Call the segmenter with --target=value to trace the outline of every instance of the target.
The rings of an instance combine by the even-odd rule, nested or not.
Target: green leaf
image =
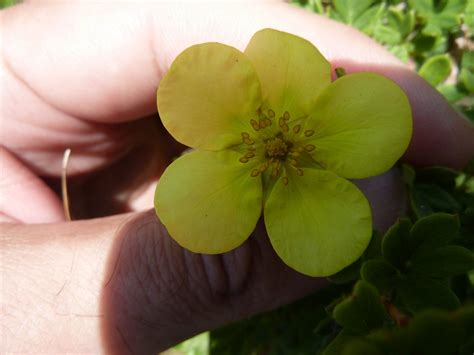
[[[418,220],[411,228],[409,242],[410,250],[414,253],[420,253],[427,250],[432,250],[448,244],[458,232],[460,227],[459,218],[455,215],[443,213],[436,213]]]
[[[402,38],[398,29],[390,26],[385,25],[385,26],[382,25],[377,27],[377,29],[374,34],[374,37],[376,40],[385,44],[392,45],[399,44],[402,39]]]
[[[427,277],[443,279],[467,272],[474,269],[474,254],[466,248],[454,245],[450,245],[427,252],[411,260],[412,264],[409,272],[418,275],[422,275]]]
[[[445,190],[434,184],[420,184],[416,183],[412,189],[411,196],[412,209],[413,208],[418,217],[426,216],[435,212],[439,212],[456,213],[460,212],[462,208],[458,201],[449,193]]]
[[[466,96],[467,92],[465,88],[458,84],[442,84],[437,87],[437,90],[451,103],[455,103],[462,99]]]
[[[432,0],[409,0],[408,2],[411,8],[415,9],[421,16],[427,16],[431,14],[433,10],[433,4]]]
[[[448,55],[438,55],[428,59],[419,69],[419,74],[433,86],[436,86],[442,83],[447,79],[450,74],[452,70],[452,61]]]
[[[437,310],[430,310],[423,313],[413,319],[407,328],[401,331],[403,336],[409,338],[411,345],[410,354],[422,354],[439,355],[454,354],[459,347],[463,343],[465,336],[464,331],[460,324],[454,320],[451,314]]]
[[[384,13],[385,8],[385,4],[381,3],[380,5],[371,7],[366,11],[361,14],[355,21],[353,25],[355,27],[372,37],[377,33],[377,29],[381,26],[382,22],[382,17]]]
[[[414,30],[415,22],[415,11],[411,10],[405,13],[400,8],[396,7],[390,7],[387,14],[387,20],[390,25],[398,30],[402,38],[404,38],[410,34]]]
[[[367,248],[364,252],[362,256],[362,261],[367,260],[379,257],[382,255],[381,252],[381,246],[383,238],[383,235],[377,231],[373,230],[373,234],[369,244]]]
[[[384,260],[370,260],[365,262],[362,266],[360,271],[362,280],[366,281],[375,286],[379,291],[383,291],[388,290],[396,286],[397,282],[400,278],[398,270],[390,264]]]
[[[468,1],[464,14],[463,22],[467,27],[470,35],[474,35],[474,16],[471,15],[474,13],[474,0],[468,0]]]
[[[449,310],[457,309],[460,303],[457,297],[450,288],[441,283],[440,282],[425,278],[410,278],[398,284],[396,289],[404,305],[410,312],[415,313],[425,309],[434,308],[439,308]]]
[[[360,258],[356,261],[350,265],[343,269],[337,273],[326,278],[331,282],[335,284],[343,284],[355,281],[359,278],[362,262],[371,259],[377,258],[381,256],[381,251],[382,235],[376,231],[373,231],[372,237],[370,241],[369,245]]]
[[[444,188],[449,189],[453,189],[455,186],[455,178],[459,175],[459,171],[445,167],[429,167],[417,170],[417,181],[425,183],[431,183],[439,185]]]
[[[471,71],[467,69],[463,68],[460,72],[459,78],[462,83],[469,93],[474,93],[474,71]]]
[[[410,57],[410,52],[409,48],[411,47],[411,43],[405,43],[398,45],[394,45],[388,46],[388,50],[397,57],[401,60],[406,63],[409,61]]]
[[[385,309],[381,301],[380,296],[375,287],[364,281],[358,281],[355,286],[352,295],[336,306],[333,312],[333,317],[335,318],[336,322],[353,332],[361,334],[367,334],[371,330],[382,326],[387,316]]]
[[[394,224],[387,232],[384,237],[382,243],[382,255],[393,265],[399,268],[402,268],[409,256],[408,241],[411,224],[408,219],[401,219],[398,223]]]
[[[356,19],[365,11],[371,6],[374,0],[359,0],[355,1],[351,0],[333,0],[333,4],[335,9],[338,13],[344,22],[348,24],[353,24]]]

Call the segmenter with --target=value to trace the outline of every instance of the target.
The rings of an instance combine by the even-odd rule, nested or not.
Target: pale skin
[[[465,120],[431,87],[381,47],[354,30],[280,2],[193,5],[136,3],[100,3],[86,2],[29,2],[0,12],[0,26],[3,50],[2,67],[0,214],[2,292],[1,351],[6,352],[149,354],[161,351],[190,336],[288,303],[320,288],[325,281],[303,276],[287,268],[273,252],[260,223],[249,240],[235,251],[219,256],[196,255],[181,249],[168,235],[152,211],[153,189],[160,174],[172,158],[183,149],[165,133],[155,114],[156,86],[176,55],[191,44],[212,41],[222,42],[243,50],[252,34],[262,28],[270,27],[294,33],[312,41],[335,67],[342,66],[349,72],[368,70],[382,74],[396,81],[409,96],[414,115],[414,138],[403,159],[418,166],[437,164],[460,168],[474,155],[474,128]],[[361,185],[371,202],[376,226],[382,230],[392,223],[403,208],[403,190],[395,169],[381,176],[363,181]],[[72,212],[78,221],[66,222],[57,189],[63,152],[68,148],[73,151],[68,171]]]

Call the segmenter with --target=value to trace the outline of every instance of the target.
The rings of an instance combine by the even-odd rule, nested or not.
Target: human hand
[[[367,70],[380,73],[396,81],[410,97],[414,116],[414,138],[404,159],[417,165],[443,164],[461,168],[474,153],[473,128],[464,120],[427,84],[372,41],[352,29],[284,4],[277,3],[212,5],[212,8],[188,4],[134,4],[56,3],[27,3],[0,13],[3,34],[2,183],[3,242],[1,247],[5,257],[4,327],[5,351],[61,351],[155,353],[193,334],[287,303],[320,287],[323,282],[300,275],[286,267],[273,253],[260,224],[248,242],[233,252],[218,256],[197,255],[183,250],[168,237],[153,212],[141,212],[152,207],[154,185],[164,167],[183,149],[167,135],[154,116],[157,84],[171,62],[183,49],[195,43],[218,41],[243,49],[253,33],[262,28],[270,27],[294,33],[312,41],[335,66],[343,66],[348,72]],[[403,206],[403,191],[395,169],[382,176],[360,182],[374,210],[374,222],[380,230],[391,224]],[[48,186],[57,184],[61,169],[62,154],[67,147],[73,151],[68,171],[73,215],[82,218],[116,215],[111,217],[65,223],[59,198]]]

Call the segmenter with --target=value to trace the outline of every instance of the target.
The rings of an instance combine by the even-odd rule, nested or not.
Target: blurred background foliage
[[[450,102],[470,119],[474,121],[474,0],[330,0],[292,0],[292,2],[309,10],[356,28],[370,36],[415,70],[433,86],[437,88]]]
[[[370,246],[359,260],[329,279],[331,284],[314,295],[284,307],[190,339],[167,351],[167,355],[292,355],[321,354],[325,355],[418,354],[440,355],[449,354],[474,354],[474,159],[463,172],[437,167],[414,170],[411,166],[403,166],[403,176],[410,199],[411,211],[408,217],[395,224],[383,237],[375,232]],[[474,0],[290,0],[295,5],[354,27],[376,40],[418,73],[441,93],[470,120],[474,121]],[[0,0],[0,8],[14,5],[17,0]]]

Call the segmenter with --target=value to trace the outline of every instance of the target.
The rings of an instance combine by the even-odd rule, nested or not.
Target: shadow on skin
[[[270,310],[317,289],[324,284],[324,280],[307,277],[295,272],[282,263],[273,251],[265,234],[263,226],[259,223],[255,232],[242,246],[228,253],[220,255],[205,255],[188,252],[177,245],[167,234],[152,210],[134,217],[118,232],[113,250],[109,258],[108,269],[109,279],[105,281],[102,296],[102,312],[104,316],[102,323],[103,341],[109,353],[151,354],[163,350],[184,339],[200,332],[240,319],[258,312]]]

